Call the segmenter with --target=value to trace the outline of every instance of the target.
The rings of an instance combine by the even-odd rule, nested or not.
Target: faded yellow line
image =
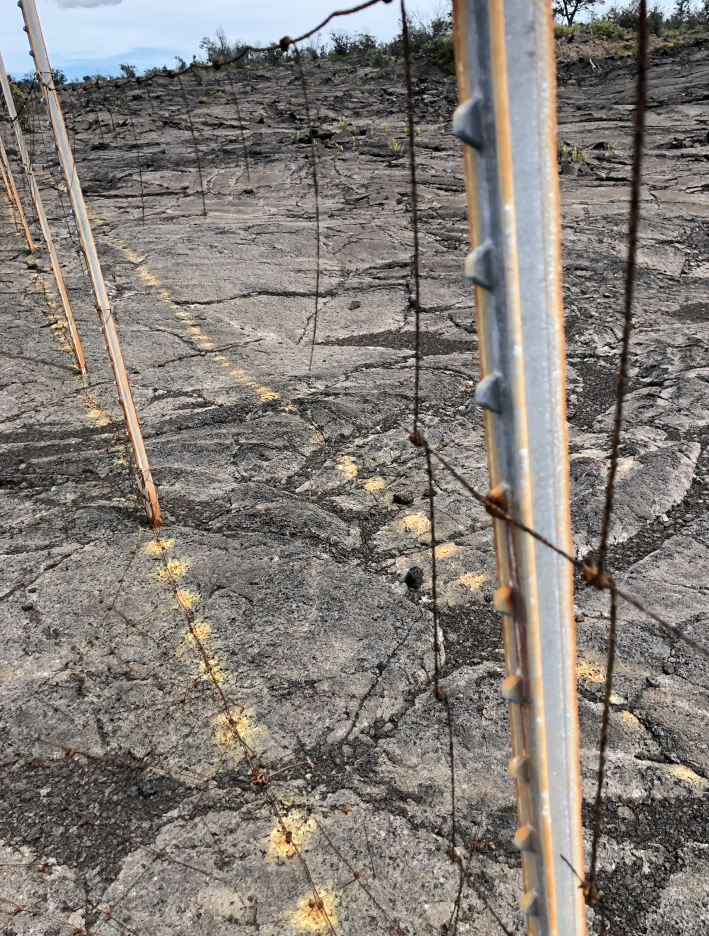
[[[134,267],[140,278],[146,286],[157,294],[160,299],[170,306],[179,322],[187,328],[187,336],[199,349],[207,351],[214,349],[214,342],[211,336],[203,333],[201,327],[189,319],[189,314],[174,302],[168,291],[153,272],[144,264],[136,253],[108,227],[108,225],[87,208],[92,223],[102,227],[105,233],[114,246]],[[235,377],[238,383],[246,389],[252,391],[261,403],[277,400],[281,400],[280,409],[286,412],[296,412],[296,407],[289,401],[281,398],[280,394],[269,387],[261,385],[259,381],[221,355],[216,355],[211,359],[222,366],[236,368],[229,373]],[[319,441],[324,441],[318,431]]]
[[[175,649],[178,656],[189,661],[196,678],[203,682],[210,682],[216,686],[223,686],[234,680],[219,657],[217,651],[219,640],[209,623],[203,619],[195,620],[193,610],[200,600],[200,595],[180,586],[180,580],[186,573],[190,564],[189,560],[166,555],[173,550],[175,539],[165,537],[163,528],[163,534],[145,545],[145,553],[157,559],[159,566],[153,577],[174,587],[175,607],[185,613],[189,623],[182,632]],[[253,749],[255,743],[266,734],[264,727],[257,723],[253,712],[243,707],[239,707],[228,712],[221,712],[212,720],[214,740],[218,748],[224,751],[233,762],[244,758],[244,744]]]

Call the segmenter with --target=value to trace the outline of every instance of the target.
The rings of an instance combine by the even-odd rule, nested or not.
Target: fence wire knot
[[[582,568],[585,581],[600,591],[612,588],[614,583],[611,575],[607,573],[603,573],[596,562],[592,561],[586,561]]]
[[[581,887],[586,905],[592,908],[595,908],[603,904],[603,894],[598,889],[593,881],[588,880],[581,883]]]

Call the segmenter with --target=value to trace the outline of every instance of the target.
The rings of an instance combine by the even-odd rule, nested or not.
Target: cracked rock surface
[[[241,124],[227,75],[185,81],[190,113],[170,80],[127,89],[65,90],[61,96],[166,525],[156,539],[138,507],[120,407],[42,113],[28,135],[64,269],[90,373],[77,377],[45,251],[29,260],[6,199],[0,204],[3,346],[0,439],[2,569],[0,907],[7,936],[83,930],[143,934],[446,933],[458,887],[457,867],[448,859],[451,793],[445,713],[434,698],[427,483],[421,454],[408,443],[413,395],[412,249],[403,80],[396,65],[343,62],[305,66],[319,177],[321,240],[320,300],[312,367],[316,244],[310,137],[299,75],[290,67],[234,72]],[[709,551],[709,301],[709,119],[704,92],[709,46],[699,40],[652,59],[635,328],[610,563],[623,585],[697,639],[707,642]],[[706,663],[628,606],[622,605],[599,876],[614,933],[709,933],[709,676]],[[573,530],[579,556],[594,548],[600,530],[620,331],[634,89],[631,59],[560,64],[559,135],[587,159],[561,162]],[[451,478],[438,474],[435,483],[443,679],[453,718],[459,844],[471,866],[457,929],[463,936],[500,932],[490,907],[513,932],[522,932],[514,791],[506,771],[509,743],[499,622],[490,601],[497,582],[488,517]],[[481,491],[488,481],[482,419],[472,400],[478,375],[472,298],[462,270],[468,242],[460,149],[449,130],[456,89],[435,68],[418,67],[415,93],[422,266],[422,428],[434,445]],[[590,839],[607,636],[608,598],[579,584],[576,598],[584,822]]]

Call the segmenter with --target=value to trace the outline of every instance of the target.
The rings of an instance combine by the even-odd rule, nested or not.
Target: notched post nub
[[[540,906],[539,897],[536,891],[529,889],[523,896],[520,901],[520,908],[525,916],[530,917],[537,917],[540,913]]]
[[[477,285],[488,290],[492,289],[494,285],[494,279],[492,266],[493,254],[493,247],[492,243],[489,239],[467,255],[465,263],[465,277]]]
[[[481,149],[483,145],[482,120],[482,100],[479,95],[461,104],[455,111],[453,117],[453,134],[463,142],[476,149]]]
[[[501,382],[501,375],[498,371],[494,371],[482,379],[478,384],[475,391],[475,403],[482,408],[500,414],[503,409],[502,403]]]

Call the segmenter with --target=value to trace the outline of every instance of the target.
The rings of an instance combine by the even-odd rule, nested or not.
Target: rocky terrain
[[[426,480],[421,456],[408,442],[413,387],[412,254],[402,63],[329,62],[305,66],[319,177],[321,297],[312,370],[309,366],[315,291],[315,204],[302,85],[293,66],[232,73],[250,162],[246,169],[232,88],[225,73],[184,81],[188,110],[177,81],[102,91],[69,88],[61,94],[166,523],[156,540],[136,502],[123,424],[100,329],[79,257],[44,115],[29,113],[31,145],[62,258],[89,369],[86,380],[77,376],[44,251],[29,260],[6,198],[0,209],[3,352],[0,440],[2,462],[0,904],[5,936],[75,932],[241,936],[310,932],[439,934],[448,932],[459,876],[448,856],[450,789],[444,716],[431,691],[432,640]],[[622,583],[691,635],[708,642],[709,572],[709,174],[708,43],[700,40],[652,57],[636,324],[611,563]],[[599,880],[615,934],[709,934],[709,674],[707,664],[627,606],[622,606]],[[599,532],[620,329],[634,88],[632,58],[589,60],[559,64],[559,119],[574,536],[579,555],[593,547]],[[446,691],[452,706],[460,841],[471,866],[457,930],[462,935],[522,930],[513,789],[506,771],[509,747],[499,623],[490,605],[496,576],[488,517],[449,477],[438,475],[435,486]],[[482,420],[471,398],[477,375],[474,312],[462,265],[468,246],[461,152],[449,129],[456,89],[436,68],[421,66],[415,88],[424,310],[423,430],[480,490],[487,486]],[[577,606],[583,789],[587,805],[594,793],[607,629],[607,598],[578,585]]]

